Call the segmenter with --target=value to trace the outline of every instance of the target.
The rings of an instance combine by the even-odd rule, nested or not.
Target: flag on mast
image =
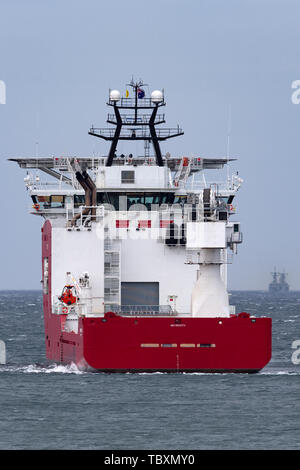
[[[138,98],[140,99],[144,98],[145,94],[144,90],[140,88],[138,88],[137,91]]]

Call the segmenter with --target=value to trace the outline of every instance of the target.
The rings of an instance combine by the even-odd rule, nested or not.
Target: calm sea
[[[232,292],[231,303],[237,305],[237,311],[245,311],[259,315],[271,316],[273,320],[273,355],[270,364],[258,374],[111,374],[80,372],[75,366],[49,365],[45,360],[41,293],[37,291],[1,291],[0,296],[0,338],[6,342],[7,352],[7,364],[0,367],[0,449],[141,449],[300,449],[300,365],[292,363],[292,343],[300,338],[300,291],[275,298],[264,292]]]

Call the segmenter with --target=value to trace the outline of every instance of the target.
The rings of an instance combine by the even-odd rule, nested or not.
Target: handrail
[[[67,226],[68,230],[77,229],[80,227],[84,228],[86,227],[90,227],[90,223],[93,219],[93,221],[98,221],[99,219],[104,217],[105,210],[103,205],[99,205],[91,206],[81,205],[75,213],[78,214],[78,218],[79,224],[71,226],[70,224],[75,214],[74,208],[70,212],[66,207],[66,214]],[[91,210],[96,209],[96,216],[91,215]],[[90,211],[87,213],[83,213],[88,210]]]
[[[157,104],[158,103],[153,103],[151,98],[144,98],[135,100],[135,98],[131,98],[121,97],[119,101],[117,103],[117,108],[128,108],[133,109],[136,107],[142,109],[152,109],[156,107],[157,106],[161,106],[165,105],[165,102],[163,101]],[[107,104],[111,106],[115,106],[116,105],[115,101],[109,100]]]
[[[151,115],[150,114],[146,114],[139,116],[136,117],[132,115],[121,114],[121,116],[123,124],[149,124],[149,119],[150,121]],[[165,115],[163,114],[157,114],[156,117],[154,124],[165,122]],[[117,123],[115,114],[108,114],[107,122]]]
[[[122,316],[138,316],[153,315],[160,316],[158,315],[165,316],[174,316],[178,313],[173,311],[170,305],[122,305],[114,308],[114,312]]]
[[[148,129],[140,128],[135,129],[123,129],[120,134],[119,139],[152,139],[151,133]],[[115,128],[99,128],[91,127],[89,133],[108,140],[115,138]],[[183,134],[182,130],[179,126],[175,128],[156,129],[156,135],[158,139],[165,139],[173,136]]]

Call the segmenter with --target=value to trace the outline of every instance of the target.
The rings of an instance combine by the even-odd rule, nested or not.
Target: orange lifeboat
[[[72,305],[76,303],[77,299],[76,295],[74,295],[73,290],[75,290],[74,286],[72,285],[65,285],[63,289],[62,294],[59,298],[60,301],[67,305]]]

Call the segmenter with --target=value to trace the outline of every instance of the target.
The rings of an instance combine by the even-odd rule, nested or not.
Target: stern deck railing
[[[176,316],[178,313],[173,311],[170,305],[124,305],[115,307],[114,312],[122,316],[148,316],[146,315],[153,316]]]

